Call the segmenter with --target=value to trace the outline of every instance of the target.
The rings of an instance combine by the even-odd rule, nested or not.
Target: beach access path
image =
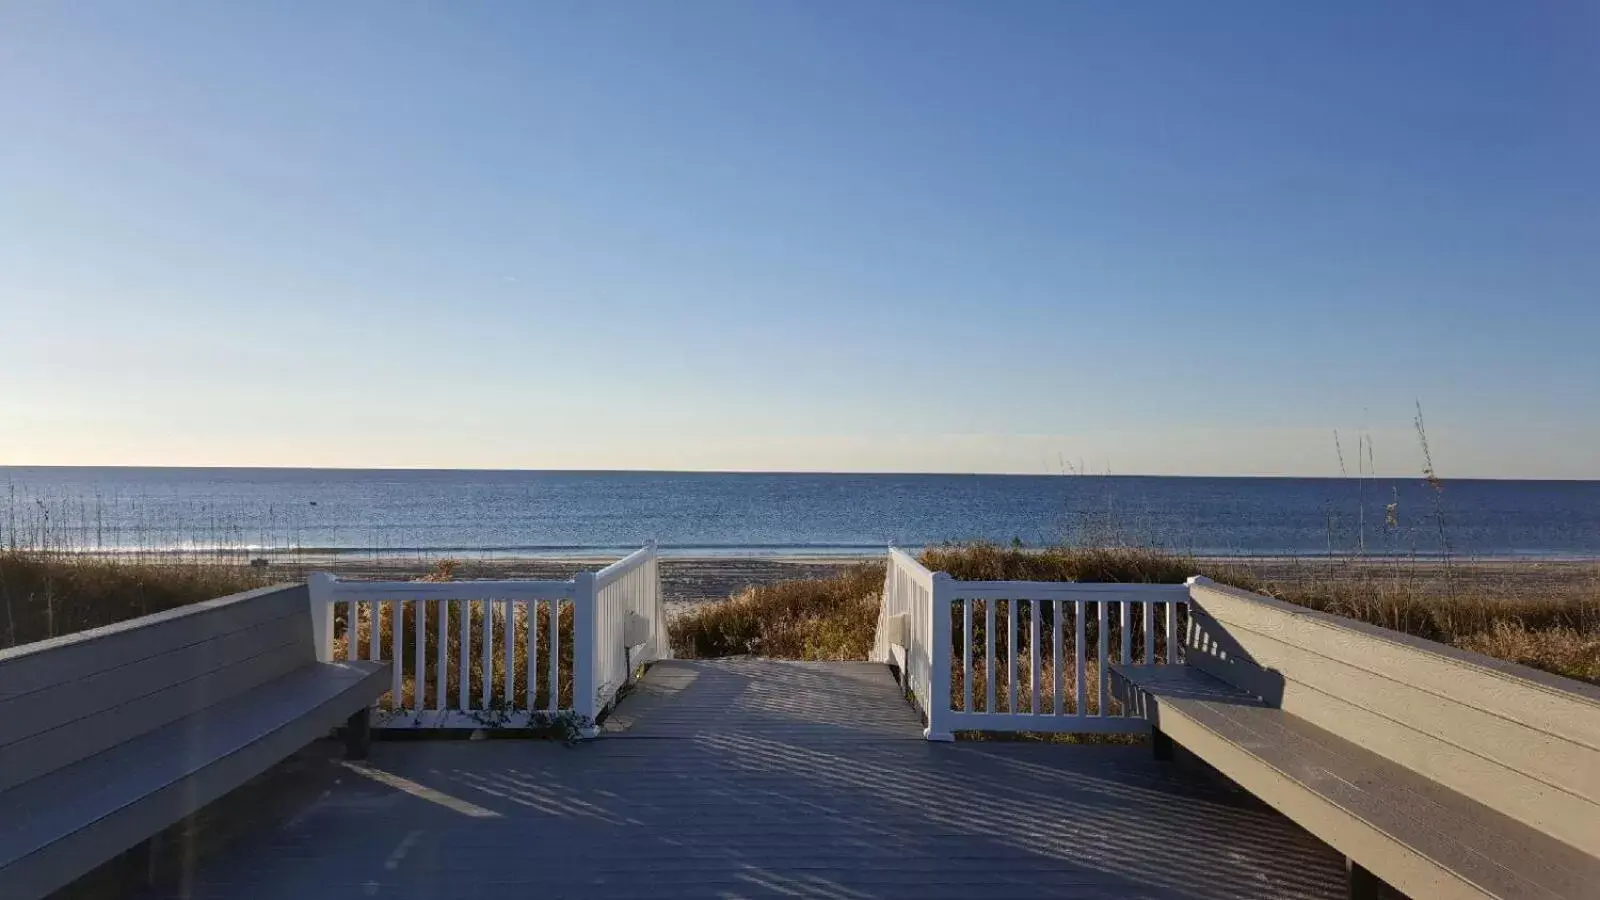
[[[1343,860],[1336,853],[1249,795],[1216,777],[1196,777],[1198,762],[1156,763],[1146,747],[974,741],[929,743],[886,666],[862,662],[814,663],[751,659],[658,662],[604,723],[602,737],[576,746],[529,740],[379,741],[365,763],[343,762],[330,745],[295,760],[294,789],[273,788],[279,818],[255,826],[215,852],[193,853],[177,878],[146,898],[301,900],[308,898],[691,897],[776,897],[853,900],[884,897],[1267,898],[1337,898],[1345,891]]]

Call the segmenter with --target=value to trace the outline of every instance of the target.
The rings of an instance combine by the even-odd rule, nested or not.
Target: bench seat
[[[1390,864],[1414,873],[1408,882],[1417,897],[1594,898],[1600,890],[1600,860],[1276,707],[1194,667],[1181,665],[1112,666],[1112,690],[1130,713],[1146,717],[1164,738],[1175,741],[1352,859],[1390,858]],[[1417,885],[1429,885],[1428,893],[1416,892]]]
[[[388,689],[392,671],[389,662],[313,663],[0,794],[0,878],[6,896],[30,897],[43,895],[126,850],[256,776],[339,725]]]

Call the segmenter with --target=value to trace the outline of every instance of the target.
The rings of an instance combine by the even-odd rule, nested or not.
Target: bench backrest
[[[1305,720],[1588,853],[1600,856],[1600,688],[1411,636],[1193,578],[1186,652],[1189,663],[1270,701]]]
[[[307,587],[300,585],[262,589],[199,603],[94,629],[0,651],[0,792],[44,775],[315,662]]]

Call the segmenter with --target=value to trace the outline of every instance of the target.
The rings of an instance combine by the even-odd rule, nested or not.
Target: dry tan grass
[[[1132,548],[1049,548],[1034,550],[982,542],[962,545],[946,545],[927,549],[918,560],[931,571],[942,571],[959,580],[999,580],[1134,583],[1180,583],[1199,572],[1197,561],[1189,557]],[[1232,574],[1231,568],[1211,567],[1217,574]]]
[[[1516,622],[1497,622],[1489,629],[1460,637],[1454,643],[1461,648],[1563,675],[1600,684],[1600,631],[1585,631],[1561,627],[1533,629]]]
[[[482,640],[485,615],[493,615],[493,642],[489,658],[490,688],[488,709],[524,708],[529,675],[527,644],[529,621],[526,604],[512,604],[509,618],[503,603],[474,602],[467,609],[467,684],[471,707],[481,708],[485,671]],[[399,604],[388,602],[377,604],[378,658],[395,659],[393,640],[394,615],[400,614],[402,697],[385,701],[393,708],[417,709],[416,615],[423,614],[424,650],[422,681],[426,708],[438,708],[437,673],[439,615],[446,616],[446,660],[462,660],[461,621],[463,606],[458,603]],[[572,708],[572,690],[574,617],[571,602],[562,603],[557,619],[559,658],[557,668],[557,708]],[[538,603],[534,619],[536,665],[534,710],[549,707],[550,604]],[[368,657],[373,624],[374,604],[359,604],[355,630],[357,658]],[[347,608],[338,603],[335,612],[334,659],[349,659]],[[459,708],[460,673],[457,662],[447,670],[443,709]],[[431,572],[418,581],[450,582],[458,568],[456,561],[447,559],[436,562]],[[512,696],[506,696],[504,644],[508,622],[512,630]]]
[[[924,563],[962,579],[1175,582],[1196,573],[1293,602],[1572,677],[1600,683],[1600,568],[1530,563],[1445,567],[1438,562],[1345,560],[1224,563],[1144,550],[1060,548],[1038,551],[982,544],[933,548],[924,554]],[[242,566],[200,563],[126,562],[69,554],[0,552],[0,647],[30,642],[261,586],[272,581],[272,574]],[[798,659],[862,659],[870,651],[883,575],[882,564],[866,564],[829,578],[796,580],[751,588],[725,602],[702,607],[671,624],[673,645],[685,657],[751,654]],[[482,676],[475,653],[472,676],[475,692]],[[514,664],[526,684],[520,646]],[[429,621],[429,654],[434,648],[436,625]],[[409,646],[413,613],[405,614]],[[449,641],[456,644],[458,631],[452,621]]]
[[[265,572],[245,566],[173,562],[131,562],[50,552],[0,551],[0,646],[11,646],[87,629],[263,586],[271,580]]]
[[[1233,562],[1197,559],[1150,550],[1057,548],[1038,550],[978,544],[932,548],[922,555],[924,565],[964,580],[1014,580],[1176,583],[1195,573],[1291,602],[1575,678],[1600,683],[1600,573],[1580,567],[1558,570],[1537,563],[1444,567],[1438,562],[1341,560],[1318,560],[1314,564]],[[672,625],[673,646],[682,657],[754,654],[798,659],[865,658],[871,647],[883,568],[865,565],[843,576],[754,587],[727,602],[705,606],[681,618]]]
[[[494,627],[489,669],[492,673],[488,709],[525,708],[528,668],[526,646],[528,619],[524,606],[513,603],[513,697],[506,697],[504,648],[506,617],[502,609],[494,609]],[[383,704],[405,709],[416,709],[415,625],[418,605],[401,603],[402,652],[399,660],[402,672],[402,696],[398,705],[387,699]],[[486,604],[499,608],[500,604],[472,603],[468,623],[468,692],[471,707],[481,709],[484,672],[482,635]],[[572,697],[573,645],[573,611],[569,602],[562,606],[559,617],[558,708],[571,708]],[[423,681],[427,708],[439,707],[436,691],[439,603],[429,603],[430,611],[425,612]],[[537,612],[535,710],[549,706],[548,664],[549,656],[549,609],[541,602]],[[461,604],[445,603],[447,660],[461,660]],[[392,627],[396,604],[382,603],[378,613],[379,659],[393,659]],[[371,604],[361,604],[356,626],[358,658],[367,658],[372,625]],[[457,709],[460,683],[459,662],[452,662],[447,669],[444,709]],[[344,609],[336,610],[334,659],[349,659]]]
[[[870,651],[878,618],[878,598],[885,576],[884,564],[863,564],[827,578],[792,580],[752,587],[724,602],[703,606],[670,623],[670,639],[677,655],[685,658],[748,655],[810,660],[865,659]]]

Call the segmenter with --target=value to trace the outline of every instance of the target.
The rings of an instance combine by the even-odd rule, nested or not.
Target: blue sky
[[[1450,475],[1600,477],[1600,9],[1590,4],[1426,3],[741,3],[8,3],[0,17],[0,463],[1007,471],[1337,475],[1332,433],[1372,432],[1379,473],[1417,472],[1412,403],[1422,400],[1439,469]]]

